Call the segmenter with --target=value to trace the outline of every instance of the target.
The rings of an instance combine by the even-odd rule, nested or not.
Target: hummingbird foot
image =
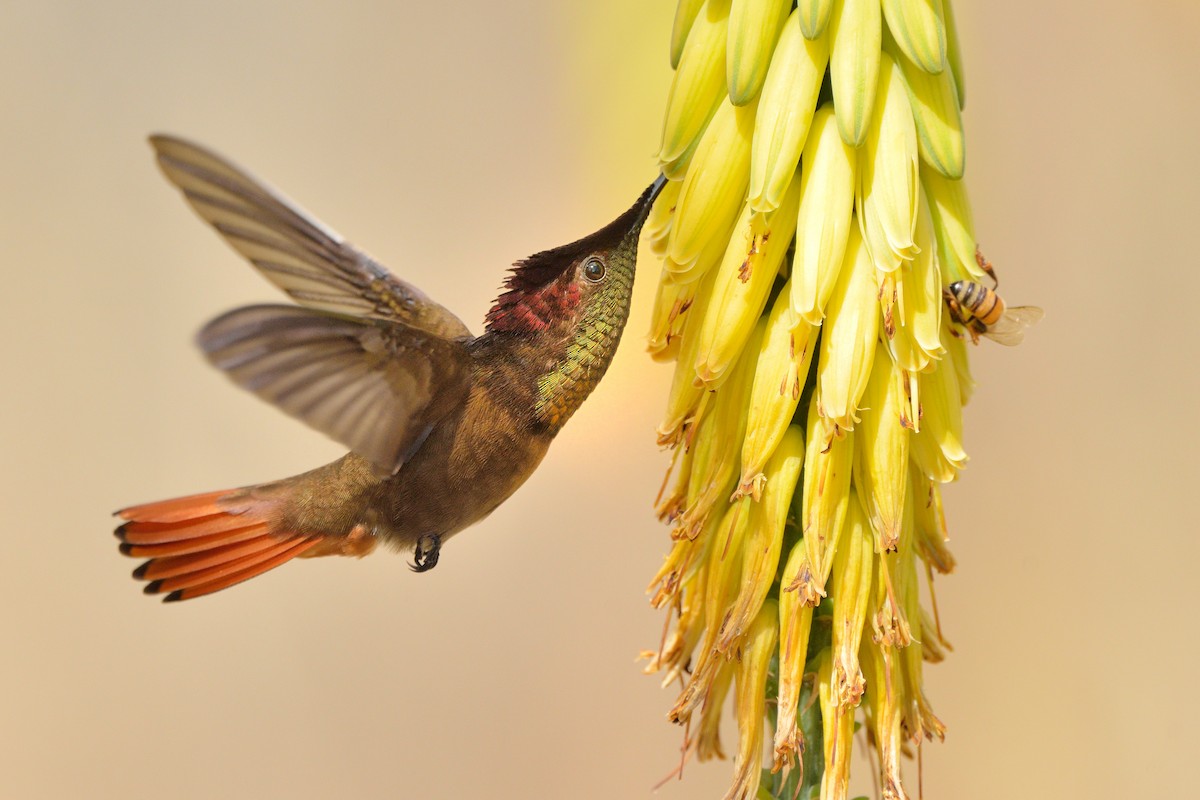
[[[419,573],[429,571],[438,564],[441,545],[441,537],[437,534],[425,534],[419,538],[414,551],[414,563],[410,564],[410,570]]]

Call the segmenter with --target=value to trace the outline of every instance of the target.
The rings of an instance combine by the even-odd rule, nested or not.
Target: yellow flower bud
[[[735,667],[736,693],[736,713],[739,735],[739,746],[735,763],[733,785],[724,800],[750,800],[756,796],[761,775],[762,747],[764,727],[766,679],[772,658],[775,654],[777,641],[778,609],[775,601],[766,601],[747,630],[740,658]]]
[[[878,307],[876,273],[856,226],[851,226],[844,264],[827,307],[827,317],[820,343],[817,371],[817,395],[821,415],[832,425],[842,430],[851,430],[858,419],[859,404],[869,376],[878,339],[880,313]]]

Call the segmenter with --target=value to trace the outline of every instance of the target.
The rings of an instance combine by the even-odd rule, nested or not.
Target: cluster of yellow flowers
[[[675,449],[659,512],[672,525],[673,547],[651,586],[652,602],[675,620],[647,667],[684,686],[669,718],[687,726],[685,750],[701,759],[723,755],[717,729],[726,696],[733,689],[739,737],[731,799],[759,796],[767,718],[774,722],[774,765],[779,782],[817,747],[822,798],[846,798],[853,732],[860,721],[877,756],[882,796],[904,798],[900,753],[945,731],[922,692],[922,662],[940,660],[947,647],[935,619],[931,577],[951,570],[939,489],[965,465],[961,410],[972,388],[962,330],[943,306],[943,287],[984,277],[963,183],[962,72],[948,0],[680,0],[670,47],[673,75],[658,162],[670,180],[645,227],[650,246],[664,260],[648,345],[653,357],[676,365],[659,442]],[[806,737],[799,717],[820,718]],[[921,600],[920,571],[927,576],[927,604]]]

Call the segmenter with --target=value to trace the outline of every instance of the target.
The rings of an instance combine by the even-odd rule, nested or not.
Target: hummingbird
[[[146,559],[132,574],[167,602],[196,598],[230,587],[300,557],[365,556],[381,545],[413,553],[412,570],[422,573],[436,566],[445,540],[487,516],[526,481],[545,456],[551,441],[596,386],[612,360],[628,316],[640,230],[666,179],[660,175],[630,209],[593,234],[515,262],[486,318],[482,335],[474,336],[458,317],[388,270],[264,182],[210,150],[172,135],[149,137],[160,169],[196,212],[261,273],[297,303],[250,305],[222,314],[200,330],[196,341],[208,360],[237,384],[350,449],[345,456],[325,466],[282,480],[132,506],[114,513],[124,521],[115,531],[123,555]]]

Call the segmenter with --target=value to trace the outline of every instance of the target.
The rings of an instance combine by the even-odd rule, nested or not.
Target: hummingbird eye
[[[602,260],[596,257],[589,257],[585,262],[583,268],[583,273],[588,280],[594,282],[598,282],[603,279],[606,273],[606,268]]]

